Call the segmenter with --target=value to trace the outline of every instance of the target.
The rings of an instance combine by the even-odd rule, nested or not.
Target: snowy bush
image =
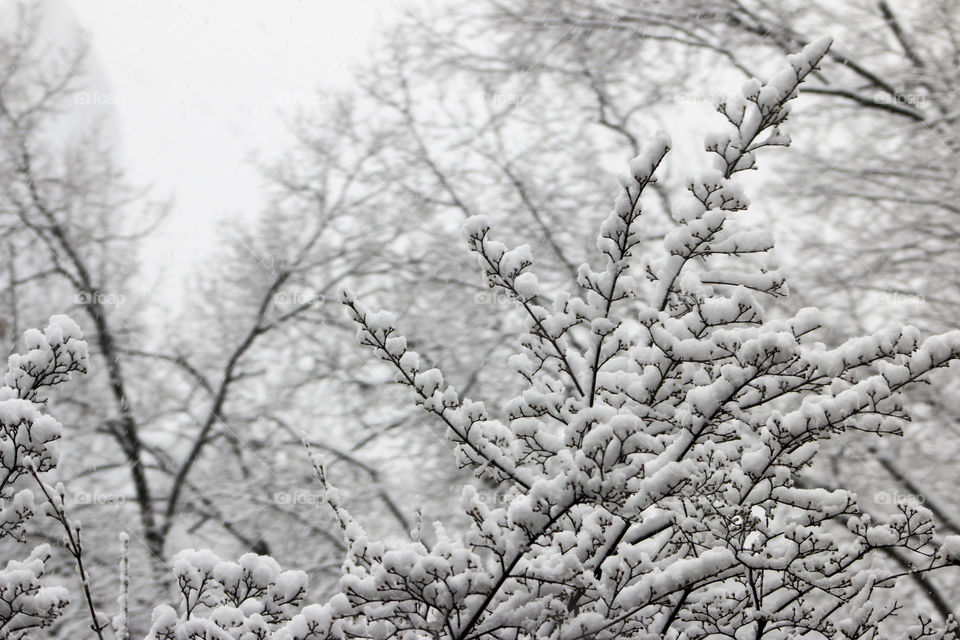
[[[38,510],[34,491],[27,484],[42,493],[46,502],[40,508],[56,519],[66,521],[63,515],[62,492],[46,484],[40,476],[56,468],[59,458],[53,443],[61,436],[61,424],[43,412],[45,389],[67,380],[72,373],[86,371],[87,347],[76,324],[69,317],[53,316],[45,331],[31,330],[25,333],[26,353],[11,355],[0,393],[0,540],[7,537],[26,542],[25,524]],[[44,566],[51,553],[50,546],[43,544],[35,547],[23,561],[9,560],[0,571],[0,638],[19,638],[33,629],[49,626],[62,612],[68,601],[65,587],[43,585]]]
[[[612,213],[602,224],[597,244],[603,268],[580,267],[580,293],[547,299],[533,272],[529,247],[510,249],[494,239],[485,219],[472,217],[463,230],[490,285],[503,290],[529,318],[530,331],[510,363],[525,383],[520,395],[505,404],[503,418],[493,417],[482,404],[462,398],[406,344],[389,313],[368,311],[350,292],[342,295],[362,342],[393,366],[424,410],[444,425],[459,460],[505,497],[494,506],[469,486],[461,499],[473,526],[462,536],[437,523],[431,532],[416,528],[409,542],[388,544],[371,539],[346,510],[335,489],[324,487],[349,545],[338,595],[325,605],[313,605],[266,621],[276,568],[271,564],[249,587],[259,593],[248,607],[235,593],[239,568],[224,569],[210,554],[191,552],[178,557],[176,572],[182,591],[181,613],[163,606],[155,612],[155,638],[448,638],[462,640],[489,638],[692,638],[889,637],[899,606],[892,588],[902,576],[956,566],[960,543],[951,537],[939,545],[929,510],[901,503],[896,516],[879,523],[859,514],[854,493],[805,487],[801,477],[823,440],[849,430],[895,435],[906,415],[898,392],[960,356],[960,331],[924,339],[912,328],[881,332],[829,349],[811,337],[819,327],[818,311],[807,308],[790,317],[767,317],[763,303],[788,292],[782,275],[761,265],[772,244],[770,234],[745,227],[736,220],[749,201],[731,178],[754,167],[757,149],[789,144],[781,129],[798,86],[827,52],[829,40],[818,40],[790,59],[790,66],[765,84],[749,82],[740,96],[719,105],[731,131],[707,140],[715,169],[690,180],[687,198],[672,213],[674,226],[659,250],[633,260],[643,236],[642,195],[671,148],[661,137],[629,166]],[[952,621],[938,627],[923,617],[895,627],[900,638],[955,637]],[[893,548],[909,556],[912,568],[889,567],[883,554]],[[301,583],[291,577],[278,590],[287,598]]]
[[[243,555],[237,563],[224,561],[209,551],[183,550],[173,560],[173,569],[182,600],[182,614],[166,604],[154,610],[152,631],[148,637],[152,640],[175,640],[182,637],[220,639],[268,638],[280,624],[289,621],[292,612],[297,610],[305,592],[307,577],[302,571],[281,571],[274,559],[250,553]],[[198,615],[203,610],[207,615]]]

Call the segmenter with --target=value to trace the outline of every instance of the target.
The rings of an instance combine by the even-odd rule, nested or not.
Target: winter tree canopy
[[[716,106],[727,126],[705,141],[713,168],[687,178],[685,191],[669,195],[674,208],[665,211],[649,193],[672,156],[672,142],[664,135],[649,139],[621,176],[612,211],[599,227],[593,259],[576,269],[576,291],[553,290],[538,278],[531,246],[507,247],[487,216],[470,216],[461,233],[487,285],[511,300],[504,312],[525,318],[527,328],[508,364],[517,385],[515,395],[498,399],[496,410],[463,396],[402,336],[396,315],[372,309],[347,288],[339,295],[361,343],[386,364],[453,449],[456,462],[475,476],[459,496],[465,525],[409,515],[410,531],[384,538],[371,534],[327,473],[329,451],[319,451],[304,437],[302,451],[343,541],[340,575],[332,598],[311,603],[307,572],[253,552],[230,561],[209,550],[184,549],[171,557],[171,603],[155,603],[148,639],[315,640],[330,638],[686,638],[956,638],[954,620],[938,620],[916,595],[924,574],[955,571],[960,562],[960,536],[939,534],[930,509],[905,499],[888,518],[865,516],[853,491],[810,486],[805,475],[823,442],[856,430],[877,438],[897,435],[908,416],[903,393],[960,356],[960,331],[925,337],[912,327],[883,330],[830,347],[818,339],[822,316],[814,307],[787,314],[770,302],[788,295],[786,276],[769,263],[773,235],[750,222],[741,173],[757,168],[757,154],[790,144],[784,125],[800,86],[826,56],[832,41],[823,37],[807,45],[765,83],[754,79]],[[84,528],[71,517],[64,487],[44,479],[57,468],[62,425],[47,413],[45,390],[87,370],[87,345],[74,321],[57,314],[43,332],[31,330],[24,335],[25,352],[12,354],[0,394],[1,534],[33,548],[0,570],[0,634],[17,639],[53,624],[71,599],[85,601],[89,630],[98,637],[130,638],[128,557],[123,551],[119,598],[95,594],[85,565]],[[30,541],[28,521],[39,516],[55,522],[76,574],[71,582],[53,584],[44,571],[55,549]],[[670,227],[653,243],[645,229]]]

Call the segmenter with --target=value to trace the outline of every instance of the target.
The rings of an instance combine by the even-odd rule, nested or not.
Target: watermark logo
[[[279,291],[272,296],[274,302],[279,305],[292,305],[299,306],[308,305],[319,306],[325,303],[325,296],[306,292],[290,291]]]
[[[116,306],[123,304],[125,301],[125,296],[122,294],[110,294],[97,291],[82,291],[75,294],[75,303],[85,305]]]
[[[74,94],[74,103],[80,105],[99,105],[120,106],[126,103],[125,95],[121,93],[104,93],[97,91],[82,91]]]
[[[882,505],[894,505],[902,503],[909,503],[922,504],[926,501],[924,495],[904,493],[897,491],[879,491],[874,493],[872,497],[875,504]]]
[[[726,99],[726,96],[719,94],[708,94],[702,93],[684,92],[674,96],[674,103],[681,104],[705,104],[716,105]]]
[[[320,505],[325,503],[324,498],[322,494],[314,492],[306,492],[292,491],[290,492],[276,492],[273,496],[274,503],[278,505]]]
[[[874,104],[882,104],[914,106],[919,106],[925,103],[927,98],[922,94],[898,93],[894,95],[886,94],[877,95],[874,99]]]
[[[484,95],[484,100],[495,106],[501,107],[514,106],[519,106],[527,102],[527,94],[496,91]]]
[[[510,504],[510,499],[506,494],[487,491],[482,491],[478,490],[475,494],[477,503],[478,502],[491,507],[502,507]],[[455,484],[450,487],[450,492],[456,495],[462,494],[463,489],[462,485]]]
[[[474,303],[480,305],[508,305],[513,304],[514,300],[511,296],[505,293],[500,293],[489,291],[476,293],[474,296]]]
[[[87,492],[80,492],[72,494],[73,502],[79,505],[95,505],[99,506],[112,505],[121,505],[126,502],[126,498],[121,495],[104,494]]]
[[[925,300],[924,296],[917,294],[888,291],[880,293],[880,300],[884,303],[898,306],[919,305],[925,304]]]

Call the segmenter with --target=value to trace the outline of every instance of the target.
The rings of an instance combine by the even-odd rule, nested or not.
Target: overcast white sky
[[[313,0],[266,2],[251,0],[193,0],[181,2],[129,2],[118,0],[47,0],[51,12],[72,18],[89,35],[94,72],[93,101],[111,102],[120,143],[120,157],[135,181],[155,185],[157,195],[174,197],[172,215],[143,255],[148,273],[168,269],[164,284],[175,288],[191,261],[208,254],[218,226],[235,217],[251,217],[260,204],[260,177],[249,161],[255,152],[269,159],[286,145],[283,113],[318,102],[317,89],[343,87],[352,80],[345,63],[363,56],[373,42],[378,27],[399,12],[406,0]]]

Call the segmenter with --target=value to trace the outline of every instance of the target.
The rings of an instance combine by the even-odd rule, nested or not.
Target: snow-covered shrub
[[[289,620],[293,612],[297,612],[307,587],[307,575],[301,571],[281,571],[279,565],[272,558],[249,553],[242,556],[238,562],[224,561],[209,551],[189,549],[179,552],[173,559],[173,569],[182,600],[180,613],[168,605],[157,606],[153,615],[153,623],[149,638],[159,640],[176,640],[184,637],[191,638],[240,640],[271,637],[276,628]]]
[[[658,252],[633,256],[643,237],[642,196],[671,147],[662,137],[631,163],[612,213],[602,224],[598,242],[603,268],[580,267],[578,295],[546,296],[533,273],[530,248],[509,249],[494,239],[484,218],[471,218],[463,230],[490,284],[512,297],[531,322],[520,353],[510,360],[525,386],[496,419],[483,405],[460,397],[436,368],[424,368],[387,313],[369,311],[349,292],[341,298],[358,327],[359,341],[395,367],[421,407],[444,425],[460,461],[502,494],[496,506],[468,486],[461,500],[473,524],[465,535],[450,534],[441,524],[411,532],[411,542],[386,544],[369,538],[328,486],[327,496],[350,544],[338,595],[325,605],[306,607],[270,637],[294,640],[351,637],[485,639],[885,637],[899,606],[889,590],[902,576],[956,565],[960,541],[937,542],[930,512],[906,503],[890,521],[874,522],[858,513],[856,494],[804,487],[800,475],[817,453],[818,442],[850,429],[895,435],[905,414],[898,392],[960,356],[960,331],[921,340],[913,328],[881,332],[829,349],[811,337],[820,325],[817,310],[805,309],[790,317],[767,317],[764,299],[787,294],[783,275],[760,265],[773,244],[769,234],[737,224],[748,200],[731,178],[754,167],[756,150],[789,142],[780,129],[798,86],[826,53],[830,41],[818,40],[790,59],[790,66],[767,83],[749,82],[740,96],[719,105],[731,130],[707,141],[716,168],[690,180],[687,198],[671,213],[674,225]],[[235,608],[220,624],[211,613],[187,632],[190,616],[160,608],[157,615],[172,638],[267,638],[259,627],[243,636]],[[904,638],[935,638],[950,633],[924,619],[900,627]],[[182,570],[196,590],[214,565],[205,556]],[[883,554],[893,548],[909,556],[913,568],[887,567]]]
[[[45,494],[61,494],[43,482],[41,475],[55,468],[59,460],[54,444],[61,434],[61,423],[44,413],[44,389],[68,380],[72,373],[86,371],[87,347],[77,326],[68,316],[53,316],[44,332],[33,329],[25,332],[26,354],[11,354],[0,392],[0,539],[8,537],[26,543],[25,524],[38,510],[33,490],[25,485],[31,484]],[[33,629],[49,626],[62,612],[68,600],[65,587],[43,585],[44,565],[51,552],[47,544],[35,546],[24,561],[9,560],[0,571],[0,638],[19,638]]]

